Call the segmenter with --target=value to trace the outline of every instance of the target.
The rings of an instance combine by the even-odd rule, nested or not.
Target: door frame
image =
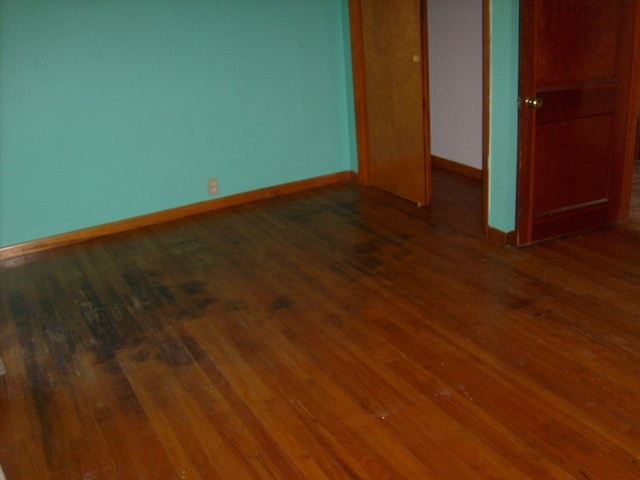
[[[505,244],[510,243],[509,234],[499,231],[489,226],[489,187],[490,122],[490,110],[491,106],[490,101],[491,77],[491,0],[482,0],[482,60],[483,68],[482,89],[483,93],[482,106],[482,208],[482,220],[483,236]]]
[[[364,185],[371,185],[366,93],[361,0],[349,0],[349,9],[354,90],[357,147],[358,155],[358,170],[359,182]],[[489,150],[490,130],[489,126],[490,112],[490,41],[491,0],[482,0],[482,62],[483,66],[482,81],[483,98],[482,105],[482,221],[484,237],[493,238],[504,243],[506,239],[500,238],[500,233],[489,227],[488,220],[489,178]],[[428,44],[428,28],[422,28],[423,84],[423,94],[425,102],[429,102],[429,67]],[[421,0],[422,10],[421,19],[423,27],[427,25],[428,15],[427,0]],[[425,114],[425,141],[430,141],[430,121],[429,116]],[[426,178],[430,179],[431,158],[425,159]],[[428,201],[427,205],[431,204],[431,188],[429,188],[427,197]]]
[[[371,185],[371,177],[369,139],[369,133],[367,115],[367,102],[365,74],[365,62],[362,20],[362,0],[349,0],[350,25],[355,107],[356,134],[358,157],[358,172],[359,182],[364,185]],[[425,152],[431,150],[426,148],[430,143],[430,120],[428,112],[429,96],[429,70],[427,18],[427,0],[420,0],[421,32],[421,47],[423,88],[423,116]],[[431,205],[431,158],[425,154],[425,163],[426,205]]]
[[[620,170],[611,172],[612,179],[610,186],[613,198],[609,219],[609,223],[619,222],[628,218],[629,214],[633,184],[633,174],[636,149],[640,100],[640,0],[636,0],[635,11],[633,45],[629,46],[632,51],[631,69],[629,81],[629,102],[627,106],[624,157],[620,163]],[[516,189],[516,236],[518,245],[524,245],[530,243],[532,238],[532,231],[531,218],[524,215],[524,211],[530,208],[531,202],[529,185],[531,166],[522,154],[523,145],[533,141],[531,132],[519,127],[518,132],[518,167]],[[518,92],[522,95],[521,78],[525,69],[533,67],[529,65],[524,65],[520,60],[519,67],[519,81]],[[523,42],[531,44],[533,39],[526,38],[521,27],[519,37],[521,51]],[[522,1],[519,1],[520,10],[522,16]]]
[[[360,0],[349,0],[355,108],[359,179],[361,184],[370,185],[369,157],[365,82],[364,81],[364,61],[362,41],[362,17]],[[514,232],[502,232],[491,227],[488,222],[489,212],[489,188],[490,168],[489,163],[490,125],[491,29],[491,0],[482,0],[483,16],[483,85],[482,168],[483,200],[482,223],[484,236],[500,243],[514,244],[516,236]],[[624,165],[622,175],[620,200],[617,219],[621,221],[629,218],[631,198],[633,191],[633,175],[636,147],[636,136],[640,111],[640,1],[635,23],[635,34],[633,50],[632,85],[628,122],[628,135]],[[516,208],[518,210],[521,196],[519,182],[517,184]],[[428,55],[425,62],[426,73],[424,77],[428,85]],[[423,22],[427,22],[428,14],[425,7]],[[516,218],[516,230],[520,227]]]
[[[636,150],[638,147],[638,130],[640,111],[640,1],[636,1],[636,9],[634,39],[632,58],[631,87],[628,114],[627,140],[625,150],[625,157],[623,167],[621,174],[621,183],[620,204],[618,210],[617,221],[628,220],[630,213],[631,198],[633,193],[633,181]]]

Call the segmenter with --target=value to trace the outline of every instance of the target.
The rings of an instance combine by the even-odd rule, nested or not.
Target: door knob
[[[533,108],[537,109],[542,107],[543,105],[543,101],[540,97],[530,96],[525,99],[525,103],[529,108]]]

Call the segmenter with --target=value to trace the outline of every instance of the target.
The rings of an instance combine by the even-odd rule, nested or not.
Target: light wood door
[[[629,102],[638,88],[631,83],[635,23],[637,7],[635,0],[521,0],[520,133],[520,147],[517,232],[520,245],[600,226],[618,220],[623,182],[623,173],[635,132],[629,121],[631,111],[638,109]]]
[[[430,204],[430,144],[429,140],[426,29],[426,6],[422,0],[352,0],[351,4],[355,79],[361,182],[380,188],[421,205]]]

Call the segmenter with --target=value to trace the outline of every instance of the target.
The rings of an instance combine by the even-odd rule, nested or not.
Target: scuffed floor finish
[[[605,229],[520,250],[492,244],[481,237],[481,185],[456,175],[435,172],[434,207],[422,209],[379,191],[346,184],[240,207],[37,255],[0,263],[0,354],[8,371],[0,380],[0,460],[8,479],[394,479],[504,479],[640,479],[640,235],[626,228]]]

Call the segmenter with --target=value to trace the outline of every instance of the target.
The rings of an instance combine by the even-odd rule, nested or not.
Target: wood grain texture
[[[360,139],[368,142],[362,160],[367,165],[368,183],[421,205],[430,204],[430,134],[428,108],[428,59],[426,3],[422,0],[404,0],[400,2],[389,2],[381,0],[354,0],[351,11],[353,24],[359,24],[354,34],[354,66],[358,71],[354,78],[357,102],[365,102],[355,107],[366,116],[366,121],[360,128],[366,128],[366,133]]]
[[[640,479],[640,233],[625,227],[611,228],[518,250],[483,240],[481,216],[481,182],[435,169],[433,208],[420,208],[377,189],[348,183],[231,208],[53,250],[0,262],[0,353],[8,372],[0,381],[0,461],[8,478],[174,479]]]
[[[524,106],[519,110],[520,153],[518,193],[518,244],[522,245],[615,222],[626,215],[637,121],[638,69],[635,65],[640,33],[635,29],[640,20],[637,0],[599,0],[587,3],[575,0],[559,2],[551,0],[523,0],[521,7],[520,98],[537,98],[541,105],[535,109]]]

